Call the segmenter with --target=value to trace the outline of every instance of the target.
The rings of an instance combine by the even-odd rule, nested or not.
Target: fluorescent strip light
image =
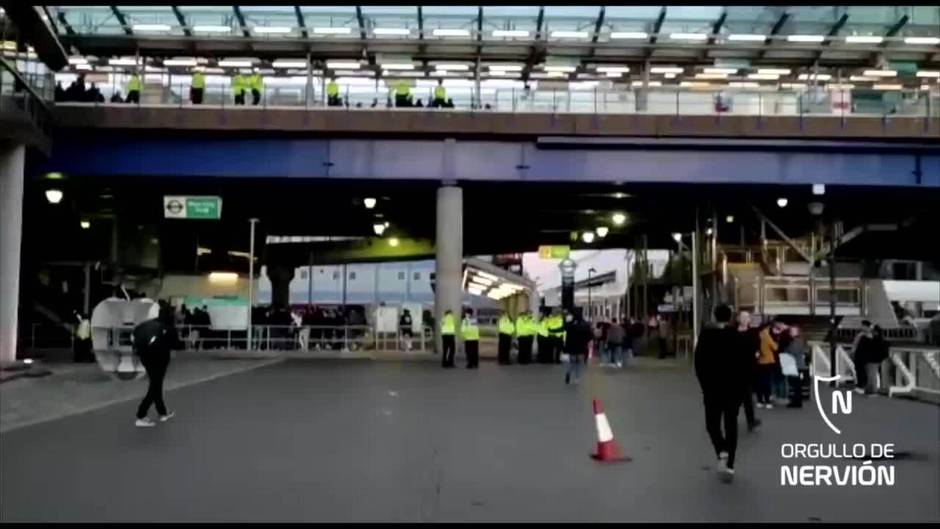
[[[165,32],[171,30],[171,26],[164,24],[135,24],[132,26],[132,30],[137,31],[142,31]]]
[[[875,83],[877,84],[872,85],[872,89],[877,90],[901,90],[904,86],[900,84],[879,84]]]
[[[544,65],[543,68],[546,72],[557,72],[572,73],[576,71],[576,66],[551,65]]]
[[[671,72],[669,73],[664,74],[664,78],[667,79],[674,79],[677,75],[677,73]]]
[[[197,65],[197,62],[195,58],[177,58],[175,59],[167,59],[163,61],[163,66],[175,66],[192,67]]]
[[[692,81],[682,81],[679,85],[683,87],[694,88],[703,88],[712,86],[711,84],[706,82]]]
[[[798,75],[798,80],[812,80],[814,79],[820,81],[829,81],[833,77],[829,74],[813,74],[806,73]]]
[[[68,60],[69,65],[74,65],[87,64],[88,62],[87,58],[81,57],[72,57],[68,58]]]
[[[252,28],[252,32],[259,34],[284,34],[292,32],[292,28],[284,26],[256,26]]]
[[[625,66],[597,66],[595,71],[606,73],[619,73],[617,74],[628,73],[630,70],[630,68]]]
[[[609,78],[617,78],[622,77],[623,73],[613,72],[606,72],[605,76]]]
[[[726,79],[728,78],[728,74],[718,73],[699,73],[695,75],[695,79],[707,79],[711,80]]]
[[[644,32],[610,32],[610,39],[647,39],[649,35]]]
[[[249,60],[238,60],[228,59],[226,60],[222,60],[218,62],[218,66],[222,67],[239,68],[249,68],[252,66],[253,62]]]
[[[496,280],[487,277],[479,276],[473,276],[469,281],[482,284],[483,286],[487,287],[493,284]]]
[[[492,71],[520,71],[523,69],[523,65],[515,64],[491,64],[486,67]]]
[[[272,64],[273,67],[278,69],[293,68],[307,68],[308,64],[305,60],[275,60]]]
[[[883,42],[884,38],[881,36],[864,36],[855,35],[851,36],[845,36],[845,43],[858,44],[877,44]]]
[[[652,87],[658,87],[662,86],[662,82],[658,81],[649,81],[647,85],[647,86]],[[643,86],[643,82],[641,81],[632,81],[631,84],[632,87],[641,87]]]
[[[406,28],[373,28],[373,35],[385,35],[406,36],[411,34],[411,30]]]
[[[738,72],[738,68],[733,68],[711,67],[707,67],[702,70],[706,74],[734,74]]]
[[[855,85],[848,83],[844,83],[840,84],[838,83],[827,85],[828,90],[850,90],[855,88]]]
[[[707,40],[708,36],[707,34],[697,33],[670,33],[670,39],[675,40],[685,40],[702,41]]]
[[[441,28],[433,30],[433,36],[438,37],[469,37],[471,33],[467,30],[463,29],[444,29]]]
[[[85,71],[92,70],[92,66],[89,64],[76,64],[78,65],[74,65],[74,69],[77,70]]]
[[[495,30],[491,33],[493,37],[500,37],[525,38],[529,36],[529,31],[525,30]]]
[[[763,74],[757,73],[755,74],[749,74],[748,77],[749,79],[758,80],[766,80],[775,81],[779,79],[779,74]]]
[[[934,78],[940,78],[940,71],[919,70],[916,74],[917,77]]]
[[[436,70],[443,71],[469,71],[470,67],[466,64],[454,63],[445,63],[443,64],[438,64],[434,65]]]
[[[862,74],[866,76],[883,77],[893,77],[897,76],[897,70],[865,70]]]
[[[338,35],[343,35],[351,33],[351,28],[347,27],[316,27],[312,29],[315,34]]]
[[[383,63],[379,66],[386,70],[414,70],[415,68],[414,63]]]
[[[567,78],[568,74],[564,72],[556,71],[546,72],[546,77],[551,78]]]
[[[561,30],[551,31],[550,36],[552,38],[572,38],[576,39],[581,38],[588,38],[588,32],[584,31],[575,31]]]
[[[327,61],[327,68],[335,70],[343,69],[344,70],[354,70],[358,69],[362,66],[359,62],[345,61]]]
[[[221,33],[230,32],[232,28],[230,26],[218,25],[197,25],[192,27],[192,31],[196,33]]]
[[[727,37],[727,41],[737,41],[748,42],[765,41],[767,37],[761,34],[732,34]]]
[[[758,74],[779,75],[790,75],[791,70],[787,68],[759,68],[757,72]]]
[[[754,82],[742,82],[730,82],[729,85],[730,87],[739,88],[758,88],[761,84]]]
[[[405,77],[414,78],[425,77],[425,73],[421,71],[392,70],[383,70],[382,75],[385,77]]]
[[[651,67],[650,72],[654,74],[658,74],[673,73],[678,74],[684,72],[683,68],[677,67],[673,67],[675,66],[669,67],[664,66],[662,67]]]
[[[476,275],[496,281],[500,280],[500,277],[497,276],[493,274],[480,270],[476,270]]]
[[[109,65],[118,66],[133,66],[139,64],[135,58],[124,57],[122,58],[109,59],[108,62]]]
[[[211,272],[208,276],[209,282],[220,283],[232,283],[238,281],[238,274],[234,272]]]
[[[795,90],[804,89],[808,86],[804,83],[783,83],[782,82],[781,87],[785,89],[791,89]]]
[[[814,43],[819,43],[824,41],[826,37],[822,35],[787,35],[787,41],[791,42]]]
[[[872,82],[877,80],[877,79],[873,77],[852,75],[854,76],[850,76],[850,81],[857,82]]]
[[[903,40],[906,44],[925,45],[940,45],[940,37],[907,37]]]

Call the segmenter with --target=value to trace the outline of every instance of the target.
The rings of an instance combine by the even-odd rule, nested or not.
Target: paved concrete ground
[[[836,419],[844,435],[830,434],[814,408],[763,410],[764,428],[758,434],[742,434],[737,479],[731,486],[720,483],[713,472],[714,460],[705,432],[697,388],[689,370],[651,362],[628,372],[606,372],[594,366],[580,387],[564,387],[560,366],[501,367],[485,361],[479,371],[441,370],[434,362],[288,361],[171,391],[167,402],[180,413],[174,421],[146,431],[130,426],[135,402],[124,402],[87,413],[10,431],[0,436],[0,517],[4,521],[303,521],[901,521],[940,521],[940,408],[933,405],[882,398],[859,399],[851,416]],[[915,457],[895,461],[898,483],[892,488],[785,488],[780,486],[781,442],[892,442]],[[588,458],[595,442],[591,397],[602,398],[617,440],[635,460],[605,467]]]

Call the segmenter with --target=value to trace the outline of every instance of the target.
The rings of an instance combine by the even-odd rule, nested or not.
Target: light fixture
[[[481,276],[475,275],[469,280],[472,282],[478,283],[484,286],[484,287],[488,287],[493,284],[496,280]]]
[[[469,65],[460,63],[442,63],[438,64],[433,65],[437,71],[469,71],[470,68]]]
[[[833,77],[829,74],[821,74],[803,73],[798,76],[798,79],[806,81],[806,80],[829,81]]]
[[[48,180],[62,180],[64,177],[63,173],[59,172],[51,172],[46,174],[44,178]]]
[[[390,227],[390,223],[389,221],[385,221],[384,224],[385,227],[388,228]]]
[[[778,80],[780,76],[777,74],[771,74],[753,73],[748,75],[748,79],[759,80]]]
[[[708,74],[726,74],[724,75],[734,74],[738,72],[738,68],[709,67],[703,68],[703,73]]]
[[[129,57],[121,57],[121,58],[108,59],[108,64],[114,66],[132,66],[140,64],[135,58]]]
[[[738,81],[728,82],[729,87],[736,88],[756,88],[760,87],[760,84],[756,82]]]
[[[940,71],[919,70],[916,74],[917,77],[930,78],[940,78]]]
[[[595,71],[606,73],[616,73],[621,74],[630,72],[630,68],[626,66],[608,66],[604,65],[602,66],[597,66]]]
[[[877,79],[873,77],[866,76],[852,75],[854,76],[850,76],[850,81],[857,82],[871,82],[877,80]]]
[[[300,69],[308,67],[308,63],[304,60],[292,60],[289,59],[285,60],[276,60],[272,62],[273,68],[280,69],[286,69],[295,68]]]
[[[680,84],[681,87],[692,88],[706,88],[712,86],[710,83],[702,81],[681,81]]]
[[[877,83],[872,85],[872,90],[902,90],[904,85],[898,84],[881,84]]]
[[[671,40],[682,40],[703,41],[708,38],[708,34],[698,33],[673,33],[669,35]]]
[[[218,62],[218,66],[222,67],[231,68],[250,68],[253,63],[251,60],[246,60],[226,59]]]
[[[595,229],[595,232],[599,238],[605,238],[609,232],[609,228],[606,226],[600,226]]]
[[[87,71],[92,70],[92,65],[88,64],[78,64],[73,66],[75,70],[83,71]]]
[[[407,28],[373,28],[373,35],[384,35],[405,36],[410,35],[411,30]]]
[[[782,75],[787,75],[792,71],[788,68],[759,68],[757,72],[759,74]]]
[[[672,237],[677,243],[681,242],[682,238],[682,234],[679,232],[674,232],[673,234],[672,232]]]
[[[710,226],[709,228],[706,228],[705,232],[707,236],[711,236],[713,234],[713,230]]]
[[[677,75],[677,73],[667,73],[663,74],[664,79],[674,79]]]
[[[750,42],[765,41],[767,37],[762,34],[730,34],[727,38],[728,41],[735,41]]]
[[[726,221],[726,223],[733,223],[734,221],[735,220],[733,215],[727,215],[725,219]]]
[[[253,32],[257,34],[284,34],[292,32],[292,28],[285,26],[256,26],[252,28]]]
[[[219,33],[230,32],[232,28],[230,26],[218,25],[197,25],[192,28],[193,33]]]
[[[493,37],[514,37],[525,38],[529,36],[529,31],[525,30],[495,30],[491,33]]]
[[[785,208],[788,204],[788,199],[784,197],[779,197],[776,202],[778,207],[783,208]]]
[[[721,73],[697,73],[695,76],[696,79],[715,80],[727,79],[729,74]]]
[[[556,30],[550,33],[550,38],[573,38],[571,39],[588,38],[588,32],[584,31]]]
[[[897,76],[897,70],[877,70],[871,69],[863,71],[863,75],[867,76],[880,77],[893,77]]]
[[[823,35],[788,35],[786,40],[790,42],[813,43],[819,43],[824,41],[826,37]]]
[[[581,234],[581,238],[583,242],[589,244],[593,242],[595,238],[595,233],[591,231],[586,231]]]
[[[825,194],[826,190],[825,184],[813,184],[812,187],[812,194],[815,195],[820,196]]]
[[[69,57],[67,62],[71,65],[76,65],[85,64],[89,63],[87,59],[83,57]]]
[[[380,236],[385,232],[386,228],[385,224],[383,223],[376,223],[378,224],[373,224],[373,229],[374,233],[378,236]]]
[[[135,24],[131,27],[133,31],[152,32],[165,32],[171,30],[171,26],[164,24]]]
[[[936,45],[940,44],[940,37],[907,37],[903,40],[906,44],[927,45]]]
[[[163,66],[172,66],[193,67],[197,65],[196,58],[176,58],[174,59],[167,59],[163,61]]]
[[[467,29],[453,29],[439,28],[433,30],[433,36],[438,37],[469,37],[470,33]]]
[[[351,33],[351,28],[347,27],[314,27],[313,30],[314,34],[335,35],[345,35]]]
[[[363,199],[363,203],[366,209],[373,209],[377,203],[377,199],[372,197],[367,197]]]
[[[553,72],[572,73],[576,71],[576,67],[568,65],[544,65],[543,68],[546,72]]]
[[[394,247],[398,247],[400,243],[399,239],[395,237],[388,238],[388,242],[389,246]]]
[[[62,191],[58,189],[49,189],[45,191],[45,196],[48,202],[52,204],[56,204],[60,203],[64,195]]]
[[[327,61],[327,68],[334,70],[355,70],[360,69],[361,65],[358,61],[354,62],[350,61]]]
[[[644,32],[610,32],[610,39],[647,39],[649,35]]]
[[[627,218],[625,214],[619,212],[612,215],[611,219],[614,225],[619,226],[623,225],[626,221]]]
[[[659,74],[672,73],[679,74],[683,72],[683,68],[674,66],[660,66],[656,67],[651,67],[650,72],[654,74]]]
[[[86,230],[90,228],[91,224],[89,220],[84,220],[84,219],[80,221],[80,226],[81,228]]]
[[[215,271],[209,273],[208,278],[210,282],[215,283],[227,283],[229,284],[237,282],[238,274],[234,272],[225,272]]]
[[[854,35],[850,36],[845,36],[845,43],[856,44],[877,44],[883,42],[884,38],[881,36],[867,36]]]
[[[414,63],[382,63],[381,67],[386,70],[414,70],[415,68]]]
[[[500,64],[490,64],[486,67],[491,71],[501,71],[505,72],[510,71],[520,71],[523,69],[523,65],[517,64],[505,63]]]
[[[622,199],[626,197],[627,195],[624,193],[621,192],[617,192],[613,194],[613,197],[616,199]]]

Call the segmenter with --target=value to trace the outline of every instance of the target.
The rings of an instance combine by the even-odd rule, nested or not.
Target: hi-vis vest
[[[548,318],[548,327],[550,334],[551,334],[557,337],[564,337],[564,318],[560,315],[556,314]]]
[[[406,83],[402,81],[397,84],[396,89],[396,95],[401,96],[406,96],[410,95],[410,87]]]
[[[191,84],[192,88],[197,89],[204,89],[206,81],[204,73],[199,72],[195,72],[192,77],[192,81]]]
[[[538,335],[544,337],[549,337],[549,323],[550,317],[546,316],[541,319],[538,324]]]
[[[445,314],[442,319],[441,326],[441,335],[455,335],[456,329],[455,320],[453,314]]]
[[[531,316],[521,316],[517,319],[516,326],[516,332],[518,337],[527,337],[535,335],[538,331],[538,325]]]
[[[502,316],[498,322],[498,332],[501,334],[505,334],[512,335],[515,333],[517,325],[513,323],[512,319],[507,316]],[[521,326],[521,321],[519,323]]]
[[[141,88],[141,81],[139,76],[135,74],[130,77],[127,84],[127,92],[137,91],[139,92]]]
[[[248,80],[241,74],[236,74],[232,79],[232,87],[235,95],[240,95],[244,94],[248,84]]]
[[[437,86],[434,90],[434,98],[439,100],[443,100],[446,99],[446,89],[442,86]]]
[[[339,85],[335,81],[331,81],[327,86],[327,94],[331,97],[335,97],[339,95],[340,90]]]
[[[466,317],[462,320],[461,327],[461,331],[464,341],[479,341],[479,327],[477,326],[477,322],[475,318],[470,318]]]

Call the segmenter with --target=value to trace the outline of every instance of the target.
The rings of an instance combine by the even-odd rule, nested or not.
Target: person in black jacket
[[[566,385],[573,381],[576,385],[580,380],[583,369],[582,363],[586,363],[589,345],[594,338],[593,328],[592,330],[590,323],[584,320],[580,312],[573,315],[569,313],[566,316],[565,331],[565,339],[564,350],[569,356],[569,362],[565,377]],[[572,373],[574,376],[572,380]]]
[[[135,327],[133,333],[133,344],[135,352],[140,358],[149,378],[148,390],[137,410],[135,426],[140,427],[152,427],[157,424],[147,416],[151,405],[155,405],[161,422],[165,422],[173,417],[176,413],[167,411],[163,398],[163,382],[170,360],[170,350],[181,347],[176,331],[172,307],[161,301],[160,312],[158,318],[146,320]]]
[[[736,329],[729,324],[733,311],[726,305],[719,305],[715,310],[716,323],[705,328],[700,334],[694,355],[696,375],[702,389],[705,411],[706,427],[718,459],[718,472],[723,481],[729,482],[733,479],[737,436],[737,415],[746,389],[748,366]],[[722,433],[722,422],[725,428]]]

